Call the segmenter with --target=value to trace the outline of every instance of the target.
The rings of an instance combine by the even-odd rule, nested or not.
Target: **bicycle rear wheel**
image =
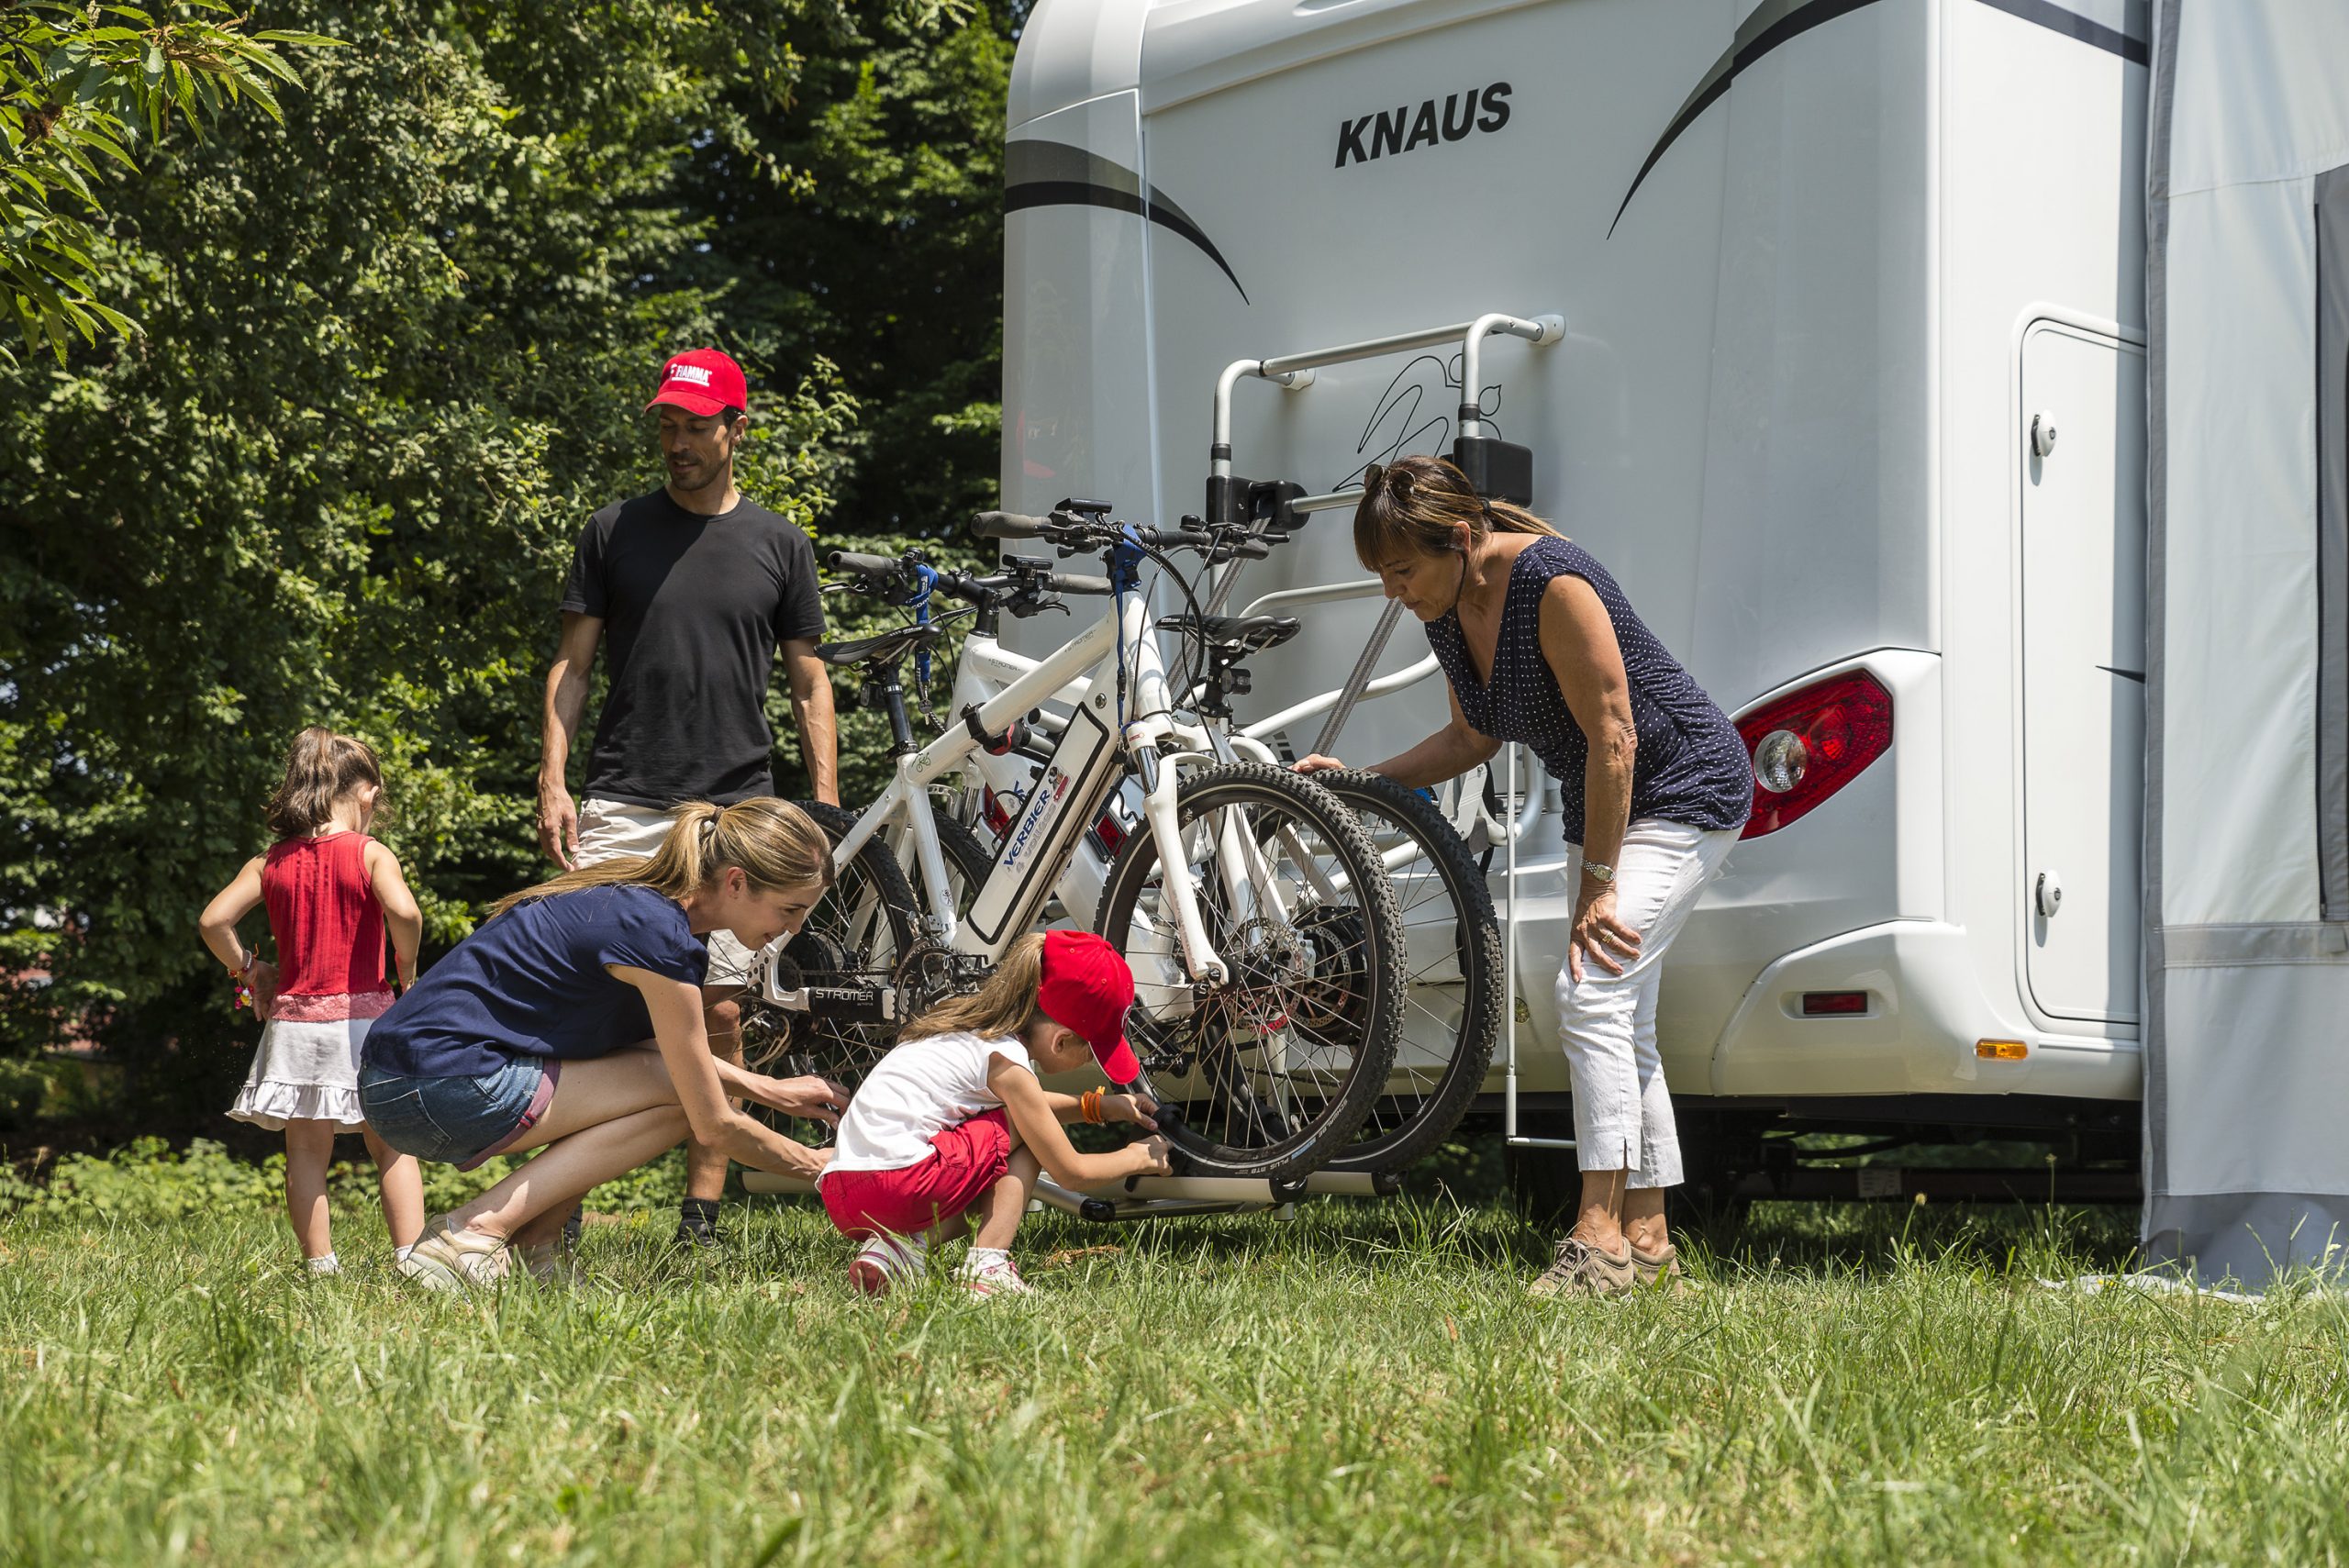
[[[1197,770],[1177,792],[1183,863],[1163,864],[1153,834],[1136,831],[1112,865],[1097,929],[1133,966],[1138,995],[1127,1030],[1142,1065],[1139,1088],[1182,1113],[1170,1136],[1197,1173],[1293,1182],[1323,1164],[1353,1137],[1386,1087],[1402,1021],[1404,940],[1393,888],[1364,828],[1328,791],[1295,773],[1263,764],[1233,762]],[[1176,928],[1169,878],[1182,878],[1193,888],[1208,939],[1230,973],[1221,983],[1193,985]]]
[[[803,926],[774,959],[780,990],[806,986],[866,999],[803,1011],[786,1010],[764,1000],[763,989],[744,1001],[741,1025],[746,1062],[756,1070],[781,1075],[820,1073],[852,1088],[895,1043],[904,1020],[883,1016],[884,1006],[893,1010],[900,992],[899,979],[918,936],[915,895],[886,848],[877,839],[867,842],[849,863],[836,868],[835,879]],[[837,846],[857,819],[840,807],[814,802],[797,803]]]
[[[1380,851],[1395,889],[1406,945],[1403,1021],[1396,1062],[1386,1086],[1351,1142],[1329,1162],[1330,1171],[1382,1173],[1420,1158],[1446,1139],[1485,1082],[1506,1007],[1502,939],[1485,876],[1467,847],[1429,797],[1381,775],[1349,770],[1311,775],[1361,820]]]

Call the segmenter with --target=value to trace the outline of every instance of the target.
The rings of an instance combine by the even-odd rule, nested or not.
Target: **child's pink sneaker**
[[[1033,1294],[1033,1287],[1025,1282],[1007,1254],[996,1253],[992,1256],[967,1258],[961,1271],[961,1280],[974,1296],[984,1298],[1004,1296]]]
[[[926,1270],[926,1244],[914,1239],[885,1234],[870,1239],[849,1265],[849,1280],[861,1293],[876,1297],[885,1296],[896,1282],[918,1278]]]

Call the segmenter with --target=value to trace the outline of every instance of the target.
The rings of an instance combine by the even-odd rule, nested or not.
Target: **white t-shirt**
[[[993,1060],[998,1056],[1033,1073],[1033,1062],[1018,1038],[986,1038],[963,1031],[907,1040],[892,1049],[857,1088],[840,1123],[835,1155],[826,1171],[896,1171],[915,1165],[932,1155],[931,1140],[940,1131],[1003,1104],[986,1084]]]

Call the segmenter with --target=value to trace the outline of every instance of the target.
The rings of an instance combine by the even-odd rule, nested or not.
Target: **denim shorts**
[[[368,1065],[359,1073],[359,1101],[369,1123],[390,1148],[420,1159],[470,1170],[517,1142],[545,1116],[559,1078],[561,1062],[524,1057],[484,1076],[411,1076]]]

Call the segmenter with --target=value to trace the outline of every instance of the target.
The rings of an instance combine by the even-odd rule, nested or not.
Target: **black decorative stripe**
[[[1737,75],[1782,45],[1817,27],[1871,4],[1876,0],[1811,0],[1811,4],[1788,6],[1782,0],[1776,5],[1765,4],[1748,17],[1730,47],[1709,71],[1669,125],[1640,169],[1609,226],[1609,237],[1649,172],[1680,135],[1714,102],[1726,92]]]
[[[2098,665],[2097,669],[2121,678],[2144,684],[2146,678],[2143,672],[2121,669],[2110,666]]]
[[[1052,206],[1091,206],[1141,216],[1185,239],[1213,261],[1246,302],[1248,297],[1231,267],[1198,225],[1174,201],[1153,186],[1145,186],[1137,173],[1085,150],[1044,140],[1028,139],[1011,142],[1007,149],[1005,212]]]
[[[1700,79],[1642,165],[1609,226],[1609,238],[1649,172],[1687,128],[1727,91],[1737,76],[1778,47],[1820,25],[1872,4],[1876,0],[1776,0],[1758,6],[1740,28],[1732,44]],[[2143,38],[2112,29],[2046,0],[1981,0],[1996,9],[2027,22],[2054,30],[2140,65],[2149,63],[2148,45]]]
[[[1984,4],[2022,20],[2058,32],[2142,66],[2150,64],[2150,49],[2146,39],[2111,28],[2045,0],[1983,0]]]

